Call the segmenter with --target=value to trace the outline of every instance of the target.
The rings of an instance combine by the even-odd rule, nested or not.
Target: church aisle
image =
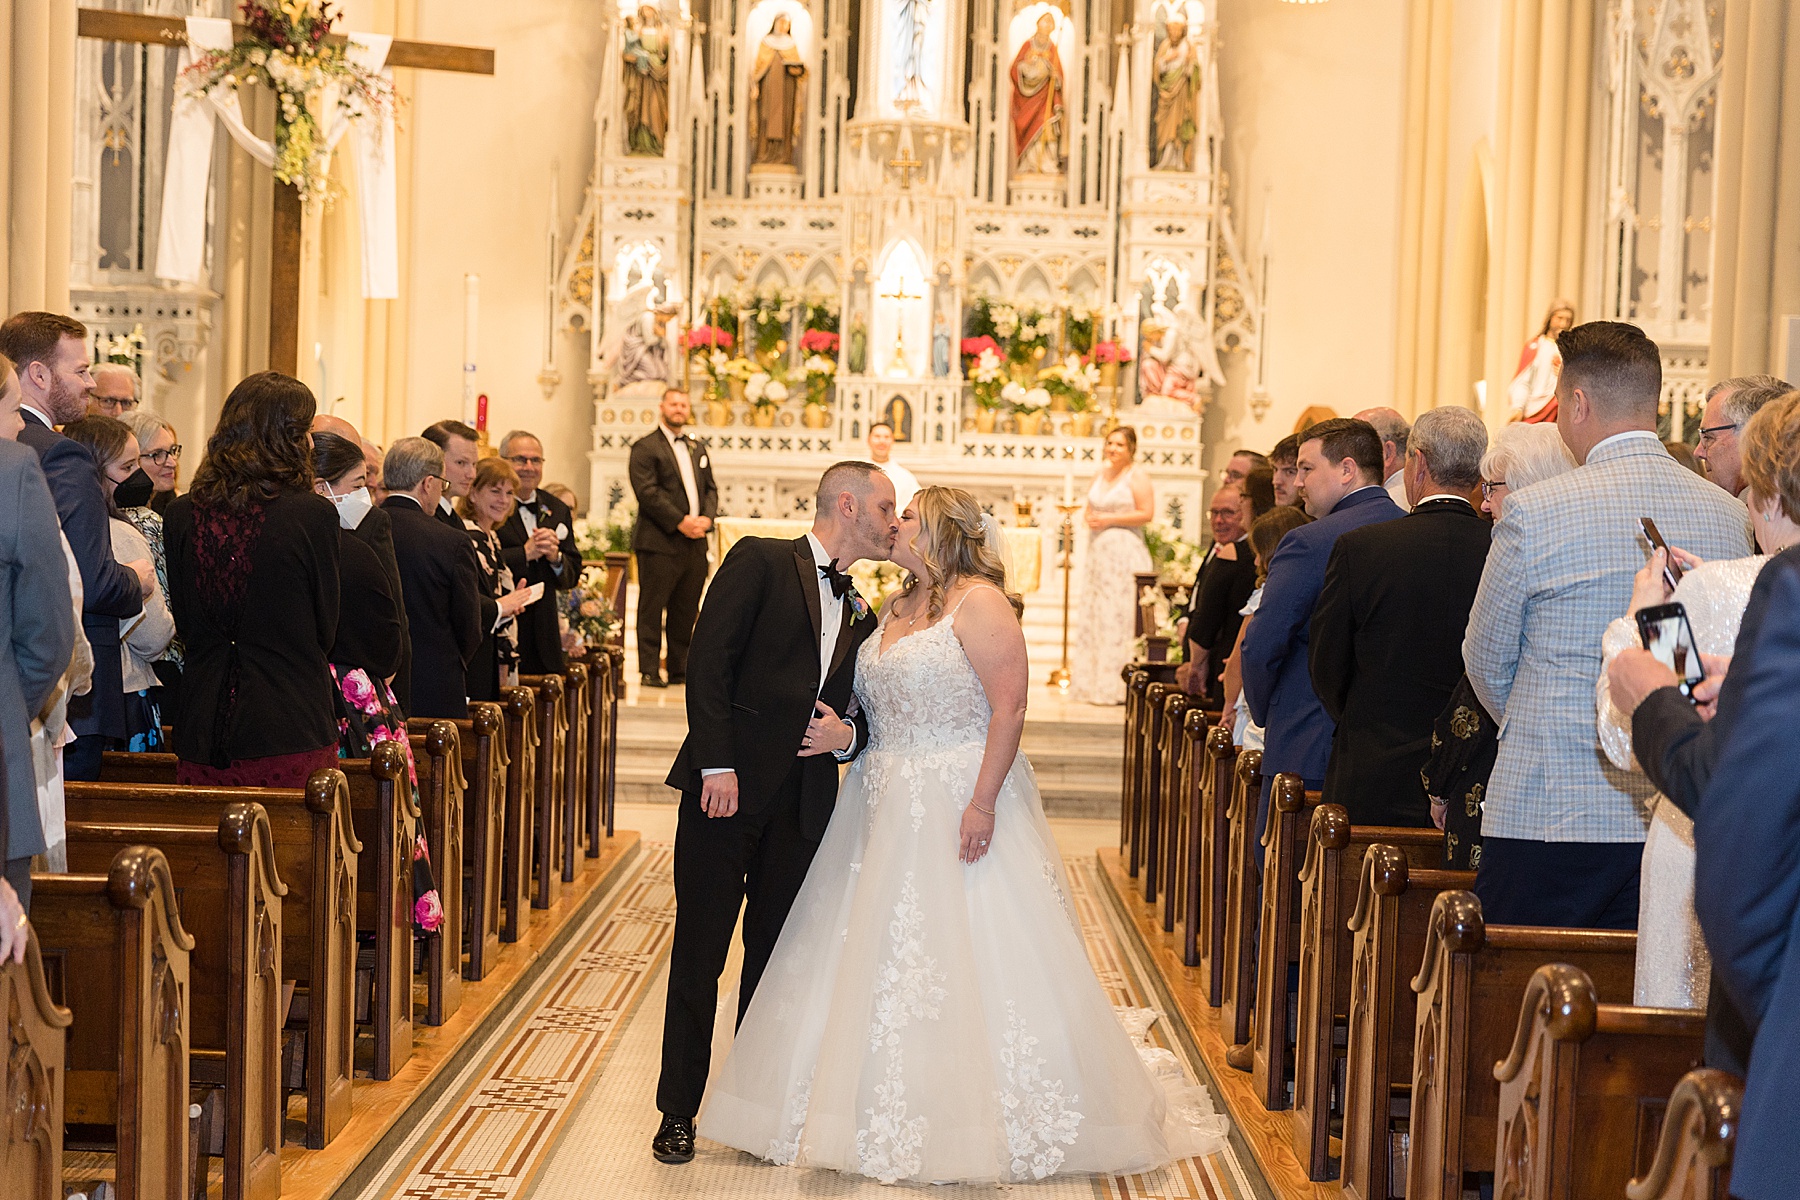
[[[673,928],[672,839],[649,821],[643,854],[520,1012],[361,1194],[359,1200],[436,1197],[460,1200],[593,1200],[598,1197],[716,1196],[737,1199],[875,1196],[881,1185],[830,1173],[771,1167],[745,1154],[702,1141],[695,1163],[677,1169],[658,1164],[648,1154],[670,934]],[[1029,1185],[1032,1194],[1046,1199],[1245,1200],[1257,1195],[1231,1149],[1207,1159],[1183,1161],[1150,1175],[1112,1178],[1073,1177]],[[1094,963],[1115,1004],[1145,1006],[1151,999],[1127,957],[1120,929],[1106,906],[1089,847],[1097,822],[1069,822],[1064,845],[1075,901]],[[722,997],[718,1052],[726,1048],[735,991]],[[995,1192],[991,1185],[935,1189],[947,1199]],[[1184,1048],[1157,1029],[1151,1035],[1191,1065]]]

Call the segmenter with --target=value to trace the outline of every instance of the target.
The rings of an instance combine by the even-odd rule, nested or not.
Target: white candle
[[[546,285],[547,312],[544,334],[543,361],[545,372],[554,370],[554,335],[557,312],[557,276],[559,268],[559,213],[558,198],[559,168],[553,165],[551,176],[547,241],[548,255]]]
[[[1063,482],[1063,504],[1068,505],[1073,503],[1074,473],[1074,448],[1071,446],[1063,448],[1063,455],[1065,463]]]
[[[464,277],[465,297],[465,312],[463,354],[463,404],[465,421],[472,423],[476,416],[476,370],[479,294],[479,276],[468,272]]]

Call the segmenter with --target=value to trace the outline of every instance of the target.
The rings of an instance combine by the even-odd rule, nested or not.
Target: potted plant
[[[1132,362],[1132,350],[1115,340],[1108,339],[1095,343],[1089,361],[1098,365],[1099,373],[1098,380],[1099,386],[1111,389],[1117,389],[1121,364]]]
[[[806,428],[825,429],[831,422],[830,401],[836,366],[834,358],[820,353],[812,353],[804,361],[806,400],[802,421]],[[835,342],[836,335],[826,335]],[[808,337],[814,335],[809,330]]]
[[[1027,436],[1039,436],[1045,432],[1051,396],[1042,386],[1035,386],[1024,390],[1013,402],[1013,409],[1018,425],[1018,433]]]
[[[770,428],[774,426],[775,415],[781,404],[788,399],[789,392],[785,381],[768,372],[756,371],[744,383],[744,397],[751,406],[752,423],[758,428]]]
[[[1061,362],[1054,362],[1039,373],[1038,382],[1052,397],[1051,410],[1071,413],[1070,431],[1078,436],[1089,436],[1092,426],[1092,394],[1099,372],[1091,365],[1084,365],[1075,355],[1069,355]]]
[[[1004,386],[1018,386],[1007,381],[1004,366],[997,351],[990,339],[982,338],[988,345],[980,347],[974,359],[965,366],[965,377],[969,380],[976,409],[974,417],[976,431],[989,434],[995,432],[999,413],[1004,404],[1002,396]]]
[[[727,387],[729,397],[732,402],[743,402],[746,397],[746,386],[750,378],[758,372],[756,364],[748,359],[740,356],[731,359],[721,368]]]

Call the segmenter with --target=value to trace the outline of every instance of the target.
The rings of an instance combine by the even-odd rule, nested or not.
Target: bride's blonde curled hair
[[[910,505],[919,519],[919,529],[910,546],[926,566],[927,608],[931,621],[941,617],[947,590],[959,579],[983,580],[1002,590],[1018,615],[1023,613],[1022,598],[1008,590],[998,523],[991,515],[984,513],[972,494],[956,487],[930,486],[915,493]],[[919,575],[909,575],[904,586],[909,593],[923,582]]]

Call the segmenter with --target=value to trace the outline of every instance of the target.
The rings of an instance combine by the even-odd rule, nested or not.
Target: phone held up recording
[[[1706,677],[1690,622],[1683,605],[1677,601],[1667,604],[1643,608],[1637,612],[1636,618],[1642,643],[1651,654],[1674,672],[1682,695],[1693,702],[1693,688]]]

